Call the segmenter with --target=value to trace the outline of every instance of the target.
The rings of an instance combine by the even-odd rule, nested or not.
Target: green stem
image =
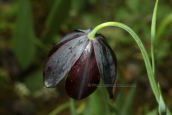
[[[102,28],[109,26],[116,26],[122,28],[131,34],[131,35],[135,40],[139,47],[142,53],[146,67],[148,73],[148,77],[152,88],[153,92],[158,103],[159,103],[159,95],[160,97],[159,91],[155,80],[154,73],[153,75],[151,64],[147,53],[143,44],[140,39],[137,35],[132,29],[125,25],[121,23],[117,22],[107,22],[102,24],[101,24],[94,28],[92,32],[88,34],[88,38],[92,40],[96,37],[95,36],[96,32]]]

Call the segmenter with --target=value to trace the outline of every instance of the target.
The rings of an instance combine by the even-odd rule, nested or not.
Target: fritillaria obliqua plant
[[[87,29],[89,30],[76,30],[73,32],[68,34],[62,38],[50,52],[49,54],[49,58],[45,65],[44,72],[44,86],[47,87],[54,87],[58,84],[60,80],[64,78],[68,72],[68,76],[66,82],[66,91],[70,97],[71,97],[77,100],[83,99],[95,91],[99,83],[101,77],[106,87],[108,83],[108,85],[107,90],[109,94],[109,97],[112,98],[113,96],[113,85],[115,81],[116,75],[116,68],[117,66],[116,57],[113,51],[108,44],[105,38],[101,34],[97,33],[95,35],[95,39],[92,39],[94,40],[88,38],[88,34],[93,30],[91,29]],[[95,84],[94,86],[91,84]]]
[[[114,53],[108,44],[104,36],[96,32],[100,29],[109,26],[114,26],[119,27],[127,31],[134,39],[138,45],[141,51],[146,67],[148,73],[148,77],[154,94],[158,104],[159,104],[159,114],[162,115],[167,114],[171,115],[170,111],[166,107],[161,93],[160,88],[155,79],[155,74],[154,51],[154,41],[155,37],[156,19],[157,8],[158,4],[158,0],[157,0],[155,6],[152,20],[151,33],[151,46],[152,66],[147,53],[143,44],[140,39],[137,35],[132,29],[125,25],[121,23],[117,22],[107,22],[99,25],[93,29],[83,30],[77,30],[73,32],[68,34],[60,40],[52,50],[50,51],[48,60],[45,65],[44,70],[44,86],[50,88],[54,87],[68,74],[66,82],[66,90],[69,96],[77,100],[83,99],[88,96],[95,91],[97,87],[90,87],[90,84],[99,84],[100,78],[102,79],[104,84],[112,87],[107,87],[106,88],[111,99],[114,96],[112,91],[116,76],[116,68],[117,66],[116,57]]]

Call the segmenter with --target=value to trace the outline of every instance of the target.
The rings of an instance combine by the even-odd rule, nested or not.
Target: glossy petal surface
[[[112,93],[114,82],[115,84],[116,72],[116,59],[115,54],[111,54],[113,53],[111,49],[109,49],[109,46],[108,46],[100,39],[97,38],[93,40],[96,59],[98,66],[100,74],[104,84],[106,87],[108,91],[110,99],[111,98],[113,98],[113,91]]]
[[[117,68],[117,61],[116,56],[114,52],[109,45],[104,36],[99,33],[97,35],[96,33],[96,38],[103,42],[108,48],[110,51],[112,56],[115,63],[115,67]]]
[[[68,73],[77,60],[78,60],[86,46],[88,45],[88,39],[86,35],[79,37],[71,40],[64,44],[53,53],[49,58],[45,65],[44,70],[44,86],[47,87],[55,87],[60,80]]]
[[[73,98],[78,100],[82,99],[86,97],[95,91],[97,87],[95,87],[99,84],[100,78],[100,76],[96,61],[92,41],[90,41],[86,48],[83,52],[80,58],[79,59],[71,69],[68,75],[68,77],[66,81],[66,90],[69,96]]]
[[[76,30],[72,32],[63,37],[54,47],[50,50],[49,55],[50,56],[61,46],[67,42],[71,40],[81,36],[86,34],[81,31],[77,30]]]

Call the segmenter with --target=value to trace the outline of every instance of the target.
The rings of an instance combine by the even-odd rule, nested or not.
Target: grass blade
[[[157,32],[155,43],[155,46],[159,43],[160,39],[162,36],[167,27],[172,21],[172,13],[170,14],[164,18],[160,24],[158,29]]]
[[[20,6],[16,22],[16,24],[13,35],[13,43],[14,51],[16,58],[19,63],[23,68],[27,68],[32,63],[35,56],[36,50],[34,42],[35,37],[34,33],[33,24],[32,16],[31,5],[29,0],[21,0],[20,2]]]
[[[159,102],[159,114],[162,115],[166,115],[167,112],[165,104],[163,98],[161,91],[161,89],[159,83],[158,84],[158,88],[160,93]]]
[[[46,41],[51,40],[53,36],[57,33],[60,28],[61,25],[64,21],[68,15],[70,9],[71,1],[72,0],[55,0],[49,15],[47,20],[46,21],[45,26],[45,30],[42,36],[45,42]]]
[[[122,108],[123,104],[123,100],[124,98],[122,90],[122,87],[120,87],[119,91],[116,97],[115,101],[114,105],[115,103],[115,107],[118,111],[119,110]]]
[[[136,88],[137,87],[133,87],[130,89],[125,102],[124,105],[124,106],[122,110],[122,115],[126,115],[129,114],[127,115],[131,114],[131,110],[134,96]]]
[[[86,99],[84,99],[85,104],[84,115],[90,115],[88,102],[88,101],[87,97]]]
[[[152,70],[155,78],[155,66],[154,53],[154,49],[155,39],[155,35],[156,31],[155,33],[156,29],[156,20],[157,10],[158,4],[158,0],[156,0],[156,2],[154,10],[152,19],[151,32],[151,50],[152,64]]]
[[[104,113],[104,110],[102,102],[96,90],[95,92],[90,95],[90,107],[92,110],[91,114],[92,113],[94,115],[100,115]]]
[[[145,115],[158,115],[158,109],[156,108],[154,109]]]
[[[100,86],[102,86],[98,88],[99,93],[100,91],[101,96],[102,100],[101,98],[103,104],[103,108],[102,111],[103,109],[103,114],[106,115],[110,115],[109,101],[109,98],[107,90],[104,86],[104,84],[102,80],[100,80]]]
[[[65,103],[59,106],[50,113],[49,115],[56,115],[65,109],[69,107],[69,103],[67,103],[69,102]]]
[[[71,98],[70,99],[70,107],[71,115],[77,115],[75,108],[74,100]]]

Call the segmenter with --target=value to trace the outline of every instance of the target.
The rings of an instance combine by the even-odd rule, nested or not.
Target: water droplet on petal
[[[72,47],[68,48],[71,50],[72,50]]]

